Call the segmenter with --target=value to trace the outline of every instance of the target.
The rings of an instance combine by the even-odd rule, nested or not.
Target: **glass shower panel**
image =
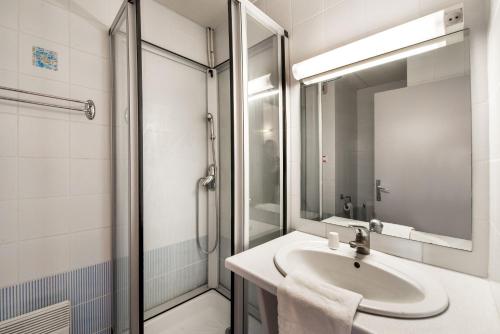
[[[251,16],[247,14],[247,68],[248,78],[247,87],[249,164],[249,246],[252,247],[272,239],[280,235],[282,230],[281,183],[282,178],[281,159],[280,119],[281,115],[281,75],[279,59],[279,39],[277,35],[265,27]]]
[[[113,155],[112,154],[113,180],[113,239],[114,291],[113,300],[114,313],[113,326],[116,333],[139,333],[142,323],[140,295],[140,278],[137,274],[141,266],[138,258],[140,229],[138,203],[138,194],[139,176],[137,160],[138,152],[138,117],[141,105],[139,80],[140,68],[137,62],[137,44],[140,34],[136,29],[136,18],[139,10],[137,2],[125,0],[110,30],[111,42],[113,78],[112,133]]]
[[[248,76],[247,89],[249,167],[249,226],[248,233],[249,249],[280,236],[283,228],[282,207],[282,177],[281,120],[282,108],[280,54],[280,40],[278,35],[264,26],[251,15],[246,15],[247,43],[247,70]],[[246,332],[251,333],[264,333],[265,329],[261,322],[259,307],[259,294],[255,285],[245,282]]]
[[[143,43],[142,52],[143,76],[143,158],[144,238],[144,306],[147,318],[179,304],[193,295],[187,295],[207,286],[208,256],[199,250],[196,240],[196,206],[199,204],[199,213],[201,242],[203,249],[207,248],[207,227],[208,192],[205,187],[198,189],[198,180],[207,173],[208,159],[207,102],[207,76],[205,68],[183,59],[159,48]],[[199,203],[195,199],[199,192]]]
[[[231,161],[232,157],[231,140],[231,124],[230,83],[230,77],[229,62],[226,62],[217,68],[218,86],[218,102],[219,106],[218,110],[219,120],[219,168],[220,223],[219,269],[219,286],[230,291],[231,289],[231,272],[225,268],[225,259],[231,255],[231,192]]]
[[[129,211],[129,195],[130,191],[129,180],[129,135],[128,120],[129,116],[128,76],[127,19],[125,11],[122,15],[115,31],[111,36],[114,59],[114,73],[113,120],[114,178],[115,207],[114,243],[115,259],[114,263],[115,271],[114,282],[115,294],[114,298],[115,312],[115,325],[119,334],[128,328],[129,322],[129,227],[130,222]]]

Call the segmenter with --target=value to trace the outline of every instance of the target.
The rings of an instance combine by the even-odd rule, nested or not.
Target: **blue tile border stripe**
[[[111,261],[102,263],[18,284],[0,289],[0,321],[26,313],[66,300],[70,300],[72,308],[72,334],[92,333],[104,330],[111,327],[112,301],[112,266]]]
[[[70,300],[72,308],[72,334],[111,333],[113,306],[113,292],[118,301],[118,314],[126,310],[119,310],[128,306],[128,291],[113,291],[113,261],[102,263],[22,283],[12,286],[0,288],[0,321],[14,317],[66,300]],[[146,310],[166,302],[189,291],[206,284],[208,279],[208,257],[199,251],[195,238],[174,244],[144,252],[144,286],[145,306]],[[118,258],[115,263],[115,273],[116,287],[128,286],[128,258]],[[120,323],[128,319],[116,319]],[[206,237],[201,244],[206,246]]]

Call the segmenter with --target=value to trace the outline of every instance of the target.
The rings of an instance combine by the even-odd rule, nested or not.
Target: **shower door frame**
[[[237,254],[250,248],[249,225],[249,201],[250,197],[249,180],[249,138],[247,85],[248,81],[248,61],[247,26],[246,17],[249,15],[273,33],[278,41],[278,65],[281,76],[279,80],[279,133],[280,175],[280,199],[281,235],[288,233],[288,222],[287,189],[290,189],[290,178],[287,172],[288,135],[286,130],[289,119],[289,62],[288,53],[289,47],[288,32],[248,0],[228,0],[229,17],[231,89],[232,141],[233,156],[232,161],[232,255]],[[233,334],[242,334],[247,332],[245,280],[232,272],[231,277],[232,294],[231,321]]]
[[[142,78],[141,35],[141,19],[140,0],[124,0],[109,30],[109,35],[112,36],[119,27],[122,16],[126,15],[127,29],[127,76],[129,119],[129,140],[128,144],[129,164],[129,196],[128,205],[129,215],[128,246],[129,268],[128,272],[129,278],[129,334],[140,334],[144,333],[143,290],[143,260],[142,256],[143,240],[142,169],[141,165],[142,157]],[[114,157],[115,147],[114,130],[112,125],[112,156]],[[116,204],[113,199],[112,218],[115,222],[115,215]],[[115,54],[114,44],[111,42],[111,54],[113,63]],[[115,240],[113,240],[113,260],[116,261],[115,246]],[[114,78],[115,63],[113,64],[111,77]],[[113,93],[117,84],[113,81]],[[113,189],[117,181],[113,177]],[[112,115],[114,116],[114,105]]]

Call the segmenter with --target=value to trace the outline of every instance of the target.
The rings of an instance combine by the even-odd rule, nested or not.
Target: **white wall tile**
[[[3,69],[13,71],[17,71],[18,59],[18,34],[16,31],[6,28],[0,27],[0,45],[2,45],[2,51],[0,54],[0,69]]]
[[[403,1],[397,0],[383,0],[371,1],[365,1],[365,18],[367,27],[373,32],[378,32],[420,17],[419,12],[420,5],[419,0],[407,0]]]
[[[490,159],[500,159],[500,105],[500,99],[496,97],[500,96],[500,85],[496,86],[498,87],[492,89],[492,97],[490,101],[489,125],[490,133]]]
[[[69,122],[61,120],[48,119],[31,117],[19,116],[19,155],[23,157],[63,158],[69,156]]]
[[[308,58],[324,51],[325,43],[325,29],[324,14],[323,13],[313,17],[310,19],[298,25],[293,25],[293,34],[290,41],[291,57],[291,62],[292,64]]]
[[[109,70],[109,61],[101,57],[82,52],[71,48],[71,83],[89,88],[110,91]]]
[[[65,82],[57,81],[23,74],[19,74],[19,88],[25,90],[47,94],[64,97],[69,96],[69,84]],[[19,114],[22,115],[32,116],[44,118],[49,118],[65,120],[69,120],[69,114],[78,113],[62,109],[26,104],[19,104]],[[40,102],[55,103],[64,106],[69,106],[69,103],[65,101],[51,99],[32,95],[20,94],[21,97]]]
[[[498,265],[500,262],[500,231],[495,227],[499,226],[498,221],[492,221],[493,228],[491,228],[490,241],[490,248],[489,271],[489,278],[498,282],[500,282],[500,265]]]
[[[17,158],[0,158],[0,200],[16,199],[18,194],[18,162]]]
[[[470,30],[470,52],[471,86],[471,102],[474,104],[485,102],[488,100],[488,82],[487,53],[487,40],[485,32],[481,29],[473,29]]]
[[[72,159],[71,162],[71,195],[97,194],[110,193],[110,164],[109,160]]]
[[[491,160],[490,163],[490,190],[489,194],[490,208],[489,217],[492,225],[492,229],[497,229],[495,230],[500,231],[500,205],[497,203],[500,203],[500,160]]]
[[[52,196],[63,196],[68,194],[69,184],[69,159],[50,159],[28,158],[19,158],[19,194],[21,198],[45,197]]]
[[[110,135],[110,130],[108,126],[95,125],[90,122],[83,123],[77,122],[71,122],[71,158],[78,158],[103,159],[109,159],[110,157],[111,142]]]
[[[487,102],[472,105],[472,147],[473,161],[488,160],[489,156],[489,150],[490,146],[489,139],[489,106]]]
[[[299,231],[310,234],[322,237],[326,237],[326,226],[323,222],[319,222],[302,219],[301,220],[300,218],[295,220],[293,229]]]
[[[19,281],[26,281],[66,271],[70,269],[70,253],[69,238],[66,236],[56,236],[58,237],[43,238],[19,242]]]
[[[96,21],[105,24],[109,25],[108,1],[98,0],[71,0],[71,7],[73,12],[77,12],[84,13],[89,21]]]
[[[20,72],[26,74],[38,77],[66,82],[69,82],[69,50],[67,46],[43,39],[22,33],[20,33],[19,46],[19,65]],[[35,46],[50,50],[57,53],[58,63],[58,70],[56,71],[37,67],[33,65],[32,53]]]
[[[486,220],[480,220],[476,219],[473,224],[473,252],[466,251],[424,243],[422,244],[423,248],[423,262],[429,264],[478,276],[485,277],[488,275],[489,232],[489,222]]]
[[[291,33],[292,27],[292,0],[267,0],[267,8],[266,13],[274,20],[285,29]]]
[[[0,201],[0,244],[3,244],[17,241],[18,221],[18,205],[16,200],[12,200],[8,201]]]
[[[81,13],[78,12],[70,14],[71,40],[71,47],[97,56],[108,58],[109,56],[109,44],[108,27],[102,23],[97,21],[90,21],[84,17],[80,17]]]
[[[69,217],[70,231],[75,232],[111,226],[111,194],[105,194],[103,195],[95,195],[73,196],[69,198]]]
[[[0,12],[0,25],[13,29],[18,29],[18,1],[6,0],[0,0],[0,8],[3,8]]]
[[[292,19],[293,25],[297,25],[316,15],[320,13],[324,10],[324,0],[293,0],[292,3]]]
[[[104,229],[100,229],[75,233],[71,235],[70,249],[71,253],[71,268],[78,268],[107,261],[111,259],[111,250],[110,246],[111,242],[111,228],[106,228]]]
[[[19,200],[19,236],[20,240],[30,239],[48,236],[63,234],[69,232],[70,218],[69,205],[69,199],[66,197],[54,197],[52,198]]]
[[[2,267],[2,273],[0,276],[0,288],[12,285],[18,282],[18,248],[16,243],[10,243],[12,244],[0,245],[0,263]]]
[[[367,26],[365,16],[365,11],[364,7],[365,3],[363,0],[351,0],[341,2],[334,6],[326,10],[324,19],[325,45],[323,52],[353,41],[369,34],[370,29]]]
[[[37,0],[19,0],[19,25],[20,31],[42,38],[65,45],[69,45],[69,16],[68,11],[62,8],[45,1]]]
[[[0,113],[0,157],[12,157],[17,156],[18,129],[17,124],[18,120],[16,115]]]
[[[472,208],[473,224],[476,219],[488,220],[489,216],[489,194],[490,196],[489,187],[490,183],[489,172],[489,161],[478,161],[473,163],[472,178]]]
[[[13,88],[18,88],[18,76],[17,72],[9,71],[0,69],[0,85]],[[17,107],[18,103],[16,102],[8,101],[4,100],[0,100],[0,113],[13,113],[13,114],[17,113]],[[17,93],[6,91],[2,91],[1,94],[5,96],[13,97],[17,97],[18,95]]]

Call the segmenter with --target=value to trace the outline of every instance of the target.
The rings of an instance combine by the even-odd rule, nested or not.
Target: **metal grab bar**
[[[94,119],[96,111],[94,102],[91,100],[86,100],[86,101],[57,96],[35,92],[28,91],[20,89],[13,88],[2,86],[0,86],[0,90],[3,90],[26,94],[44,97],[54,99],[77,103],[83,104],[83,108],[74,107],[70,106],[65,106],[44,102],[36,101],[20,98],[4,96],[0,96],[0,100],[5,100],[38,105],[56,108],[78,111],[85,113],[86,117],[90,120]]]

